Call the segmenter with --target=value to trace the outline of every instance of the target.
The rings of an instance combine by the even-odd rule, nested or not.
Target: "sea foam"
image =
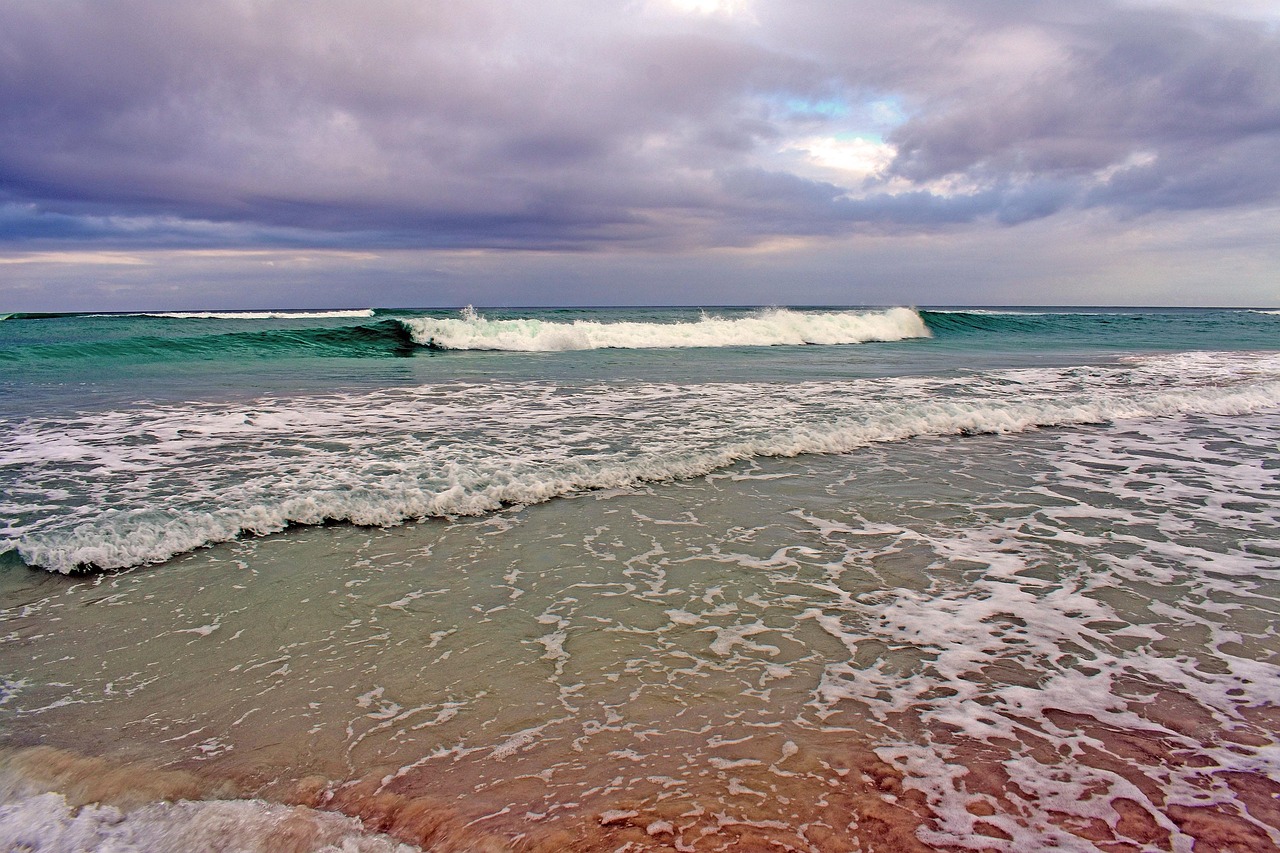
[[[131,811],[95,804],[74,808],[59,793],[45,793],[0,803],[0,846],[7,850],[69,850],[114,853],[232,849],[246,853],[271,853],[278,850],[306,850],[315,853],[413,853],[419,849],[386,837],[365,832],[357,819],[317,811],[254,800],[156,802]]]
[[[581,492],[696,477],[751,458],[849,452],[871,444],[926,436],[1015,432],[1040,427],[1189,414],[1246,414],[1280,406],[1280,356],[1183,355],[1137,360],[1132,366],[1004,371],[964,378],[907,377],[837,382],[600,386],[489,383],[436,386],[235,405],[189,404],[113,412],[80,421],[32,418],[4,429],[0,465],[13,472],[13,486],[0,500],[0,550],[16,549],[26,563],[66,573],[82,567],[113,569],[161,561],[207,544],[335,520],[382,527],[420,518],[477,515]]]
[[[411,318],[401,320],[417,344],[448,350],[490,350],[539,352],[617,348],[621,349],[766,346],[817,344],[847,344],[929,337],[930,333],[917,311],[906,308],[862,312],[852,311],[813,313],[778,308],[763,310],[746,317],[722,318],[704,314],[698,321],[675,323],[574,321],[568,323],[529,319],[489,320],[468,307],[460,319]]]
[[[923,792],[938,820],[918,837],[939,847],[1011,851],[1050,849],[1096,851],[1106,832],[1141,828],[1124,814],[1140,813],[1153,835],[1173,839],[1150,849],[1191,850],[1197,836],[1236,837],[1242,849],[1272,849],[1280,834],[1264,815],[1236,809],[1239,800],[1275,777],[1279,752],[1263,738],[1252,710],[1270,705],[1280,671],[1271,659],[1265,626],[1251,637],[1245,620],[1226,622],[1242,600],[1260,599],[1274,562],[1254,544],[1275,538],[1274,474],[1263,461],[1278,424],[1271,414],[1239,425],[1231,420],[1148,421],[1119,430],[1070,432],[1057,438],[1058,448],[1039,451],[1037,486],[992,514],[980,512],[953,528],[890,531],[878,545],[881,554],[910,547],[933,554],[928,586],[892,588],[854,603],[860,619],[825,619],[818,624],[853,650],[863,643],[912,650],[910,664],[883,658],[873,668],[842,661],[829,666],[816,693],[822,718],[851,706],[881,722],[910,718],[928,735],[886,738],[876,755],[904,773],[907,786]],[[1030,821],[1022,809],[989,808],[1014,801],[1039,813]],[[1193,624],[1209,638],[1200,647],[1186,633]],[[838,526],[827,525],[832,543],[847,541]],[[1198,809],[1202,823],[1176,819]],[[864,564],[868,548],[862,545],[853,560]],[[1094,836],[1078,831],[1096,820]]]

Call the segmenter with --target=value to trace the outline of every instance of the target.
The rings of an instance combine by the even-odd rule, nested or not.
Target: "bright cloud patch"
[[[1149,167],[1155,164],[1157,160],[1157,155],[1151,152],[1137,152],[1127,157],[1124,161],[1109,166],[1096,172],[1096,178],[1101,183],[1106,183],[1111,181],[1118,175],[1135,170]]]
[[[896,150],[893,146],[877,139],[853,136],[849,137],[814,136],[792,141],[783,150],[801,154],[809,166],[837,174],[832,177],[860,180],[882,174],[893,160]]]
[[[680,13],[704,16],[715,16],[739,18],[750,20],[754,18],[749,6],[749,0],[666,0],[667,6]]]

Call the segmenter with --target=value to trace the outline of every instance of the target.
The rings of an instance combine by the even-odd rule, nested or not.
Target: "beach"
[[[3,320],[0,546],[0,842],[49,849],[435,850],[1264,850],[1280,848],[1280,638],[1280,314],[1245,310],[887,308],[367,311],[18,316]]]

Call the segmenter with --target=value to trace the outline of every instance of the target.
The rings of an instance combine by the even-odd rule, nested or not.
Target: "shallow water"
[[[863,446],[844,454],[748,459],[684,481],[633,485],[462,519],[429,521],[381,530],[336,524],[235,541],[122,573],[66,577],[10,564],[0,571],[4,739],[12,751],[35,745],[191,774],[205,797],[243,796],[258,815],[286,802],[342,811],[401,840],[446,849],[714,849],[881,850],[942,849],[1270,849],[1279,847],[1280,694],[1280,414],[1240,415],[1176,415],[1011,435],[939,436]]]
[[[0,837],[0,849],[153,850],[458,850],[1259,850],[1280,849],[1280,640],[1280,315],[1246,311],[1010,311],[613,309],[510,312],[364,312],[210,316],[73,316],[0,320]]]

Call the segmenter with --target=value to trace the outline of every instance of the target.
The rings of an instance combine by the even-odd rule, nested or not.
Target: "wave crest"
[[[140,316],[171,319],[224,319],[247,320],[272,319],[354,318],[367,318],[375,315],[374,309],[352,309],[350,310],[303,311],[237,311],[163,312],[148,312],[137,315]]]
[[[530,319],[487,319],[468,306],[459,318],[406,318],[400,320],[417,344],[445,350],[488,350],[542,352],[612,348],[623,349],[768,346],[818,344],[848,344],[930,337],[930,332],[916,310],[901,307],[867,312],[848,311],[813,313],[776,308],[760,311],[747,317],[723,318],[705,314],[697,321],[672,323],[575,321],[559,322]]]

